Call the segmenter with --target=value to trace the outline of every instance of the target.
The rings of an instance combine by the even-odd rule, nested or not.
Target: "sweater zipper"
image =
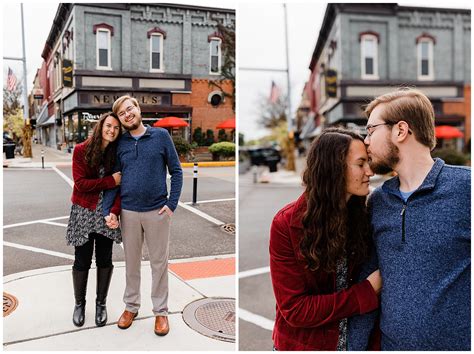
[[[402,243],[405,243],[405,212],[408,204],[404,203],[400,214],[402,217]]]
[[[136,160],[138,157],[138,145],[137,147],[138,143],[138,140],[135,141],[135,146]]]

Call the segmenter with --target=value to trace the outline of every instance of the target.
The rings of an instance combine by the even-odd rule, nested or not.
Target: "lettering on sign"
[[[143,95],[137,94],[139,95],[132,95],[132,97],[136,98],[139,104],[150,105],[160,105],[169,100],[164,99],[163,95]],[[92,104],[112,104],[117,99],[123,95],[121,94],[117,95],[107,94],[92,94]]]
[[[95,115],[88,112],[82,112],[82,113],[84,120],[91,122],[95,122],[99,120],[100,116],[99,114],[95,114]]]

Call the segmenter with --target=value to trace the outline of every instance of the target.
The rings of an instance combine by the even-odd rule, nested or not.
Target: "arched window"
[[[416,38],[417,50],[417,72],[418,80],[434,80],[433,55],[433,47],[435,43],[435,38],[432,36],[425,33]]]
[[[378,48],[379,38],[377,34],[371,32],[368,32],[360,34],[361,52],[361,75],[362,79],[379,79],[378,68]]]

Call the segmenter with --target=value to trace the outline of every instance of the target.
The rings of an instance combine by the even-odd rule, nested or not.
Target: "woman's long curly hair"
[[[120,121],[114,113],[109,111],[101,115],[98,122],[93,130],[92,136],[86,140],[85,159],[88,166],[98,169],[100,165],[104,165],[105,175],[110,175],[115,164],[116,159],[117,145],[121,135],[122,126]],[[105,119],[110,116],[116,119],[120,127],[118,135],[115,141],[109,143],[104,151],[102,149],[102,131]]]
[[[303,175],[307,207],[302,220],[304,231],[300,244],[300,251],[310,270],[322,270],[326,272],[335,272],[338,259],[346,256],[349,262],[358,264],[364,261],[368,256],[370,243],[369,224],[366,206],[366,197],[352,196],[346,203],[346,181],[347,159],[351,142],[355,140],[364,141],[360,135],[344,129],[336,128],[331,128],[324,131],[311,146],[307,159],[307,167]]]

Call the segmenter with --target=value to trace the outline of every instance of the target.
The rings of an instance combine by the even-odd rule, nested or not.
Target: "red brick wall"
[[[208,101],[208,94],[219,89],[213,85],[209,85],[209,80],[205,79],[192,79],[192,91],[190,99],[190,104],[193,108],[192,117],[192,128],[191,137],[197,127],[201,127],[204,134],[209,129],[213,129],[216,140],[218,135],[218,129],[215,128],[219,123],[235,116],[235,114],[232,109],[232,98],[226,97],[224,102],[216,107],[212,106]],[[232,87],[230,81],[226,81],[223,86],[224,91],[231,93]],[[229,136],[230,129],[225,131]]]
[[[443,113],[448,114],[457,114],[465,116],[465,143],[469,140],[471,136],[471,85],[464,85],[464,100],[461,102],[447,102],[443,104]]]

